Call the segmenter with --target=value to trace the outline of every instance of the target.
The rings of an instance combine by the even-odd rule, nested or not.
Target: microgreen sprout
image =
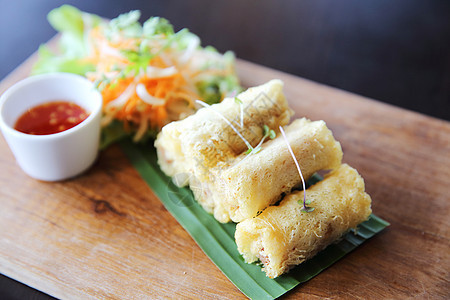
[[[147,67],[150,63],[151,59],[155,56],[149,52],[151,51],[143,50],[145,51],[125,50],[120,50],[121,54],[126,58],[127,58],[130,63],[129,64],[124,70],[124,74],[127,75],[132,75],[136,76],[142,72],[144,72]]]
[[[247,154],[255,154],[259,152],[262,148],[262,145],[265,139],[268,137],[273,140],[276,136],[275,130],[271,130],[267,125],[263,125],[264,135],[259,143],[256,147],[251,146],[251,145],[242,135],[233,125],[224,115],[217,111],[210,105],[200,100],[196,100],[196,104],[197,103],[206,108],[210,109],[224,120],[235,132],[244,142],[248,148],[248,150],[244,153]],[[235,99],[239,99],[236,96]]]
[[[109,85],[110,88],[113,88],[119,79],[130,77],[138,78],[144,74],[152,59],[160,54],[175,43],[180,43],[181,39],[189,34],[188,30],[183,29],[176,33],[173,32],[173,29],[166,19],[154,17],[149,20],[146,29],[149,32],[144,32],[143,40],[136,44],[137,50],[133,49],[123,49],[119,51],[121,55],[128,60],[128,64],[124,68],[114,64],[111,70],[116,74],[108,77],[103,74],[102,79],[96,81],[95,85],[100,92]],[[124,29],[130,29],[130,32],[137,30],[138,25],[136,17],[140,16],[139,12],[133,11],[128,14],[122,15],[110,22],[109,34],[117,33]],[[152,36],[147,34],[151,31],[155,34],[165,34],[167,37],[165,41],[159,48],[152,52],[151,43]]]
[[[264,134],[261,140],[256,147],[253,148],[249,148],[246,152],[246,154],[255,154],[259,152],[262,148],[262,145],[266,138],[269,137],[270,139],[274,139],[276,136],[276,135],[275,131],[270,129],[267,125],[265,125],[263,126]]]
[[[244,125],[243,122],[243,101],[241,100],[236,96],[237,97],[234,97],[235,102],[238,104],[239,104],[240,108],[240,126],[242,129]]]
[[[302,212],[311,212],[315,209],[313,207],[306,206],[311,203],[311,201],[306,199],[306,184],[304,178],[297,160],[290,145],[282,126],[279,126],[280,132],[281,132],[285,142],[292,157],[299,173],[302,182],[303,188],[303,206],[301,209]]]
[[[277,136],[276,135],[275,131],[271,129],[266,125],[263,126],[264,130],[264,136],[266,137],[270,137],[268,138],[273,139]]]
[[[196,103],[200,104],[202,106],[210,109],[225,121],[235,132],[244,142],[249,149],[249,150],[253,150],[254,149],[251,145],[242,135],[233,125],[228,119],[219,112],[215,110],[212,106],[202,101],[198,100],[196,100]]]

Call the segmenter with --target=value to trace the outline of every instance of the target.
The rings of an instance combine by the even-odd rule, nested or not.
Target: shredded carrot
[[[195,112],[195,100],[200,99],[195,83],[192,79],[203,74],[214,75],[226,75],[227,71],[220,68],[213,70],[204,70],[193,62],[188,60],[178,63],[178,59],[184,53],[177,53],[178,50],[162,46],[161,41],[155,43],[153,52],[157,53],[148,56],[148,69],[136,69],[133,73],[121,75],[120,71],[131,67],[133,62],[126,56],[124,51],[139,51],[140,38],[124,36],[119,36],[112,39],[107,37],[101,26],[90,29],[89,38],[92,53],[87,59],[96,66],[96,71],[86,74],[90,80],[103,82],[101,93],[104,101],[104,119],[101,125],[106,126],[115,119],[123,122],[125,130],[136,131],[135,139],[141,138],[149,128],[158,130],[168,123]],[[177,108],[171,109],[174,104]]]

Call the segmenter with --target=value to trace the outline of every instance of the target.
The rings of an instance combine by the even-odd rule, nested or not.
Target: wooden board
[[[28,177],[19,169],[2,136],[0,142],[0,273],[10,277],[56,297],[70,299],[123,298],[246,298],[215,266],[163,206],[133,168],[118,147],[114,146],[102,152],[94,167],[85,174],[75,179],[57,183],[39,182]],[[281,78],[285,83],[285,93],[297,116],[305,116],[315,120],[324,119],[343,146],[344,161],[357,168],[365,179],[368,193],[373,197],[373,212],[392,223],[390,227],[361,246],[355,251],[310,281],[295,288],[286,298],[358,298],[371,299],[416,297],[436,299],[450,297],[450,195],[450,123],[407,111],[244,61],[238,61],[238,71],[244,86],[254,86],[273,78]],[[34,56],[1,82],[0,94],[13,83],[27,76]]]

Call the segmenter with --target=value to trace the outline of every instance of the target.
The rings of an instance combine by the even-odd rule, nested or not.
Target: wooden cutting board
[[[2,136],[0,142],[0,272],[5,275],[58,298],[75,299],[114,298],[118,299],[169,298],[216,298],[239,299],[245,297],[215,266],[163,206],[133,168],[119,148],[114,146],[101,153],[99,159],[91,170],[76,179],[55,183],[40,182],[28,177],[20,170]],[[244,61],[238,61],[237,69],[244,86],[254,86],[278,77],[285,82],[285,93],[298,118],[302,115],[314,120],[325,119],[344,149],[344,161],[357,168],[365,179],[367,192],[372,196],[374,213],[390,222],[391,226],[364,244],[310,281],[295,288],[286,298],[356,298],[371,299],[416,297],[437,299],[450,297],[450,123],[401,109]],[[28,75],[32,63],[37,58],[33,56],[3,81],[0,86],[0,93],[4,92],[9,86]]]

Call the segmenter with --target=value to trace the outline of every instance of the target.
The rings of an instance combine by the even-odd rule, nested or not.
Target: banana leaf
[[[167,209],[192,237],[204,252],[238,289],[251,299],[274,299],[284,294],[300,284],[309,280],[353,250],[367,240],[385,228],[389,223],[372,214],[368,220],[359,225],[357,230],[349,232],[340,242],[331,245],[312,258],[293,269],[288,273],[274,279],[267,278],[258,264],[247,264],[239,253],[234,238],[236,224],[232,223],[222,224],[217,221],[196,202],[191,191],[187,188],[178,188],[160,169],[157,163],[156,151],[152,144],[145,144],[137,145],[128,140],[123,140],[120,145],[125,154],[144,180],[159,198]],[[322,178],[316,176],[308,184],[312,184]]]

